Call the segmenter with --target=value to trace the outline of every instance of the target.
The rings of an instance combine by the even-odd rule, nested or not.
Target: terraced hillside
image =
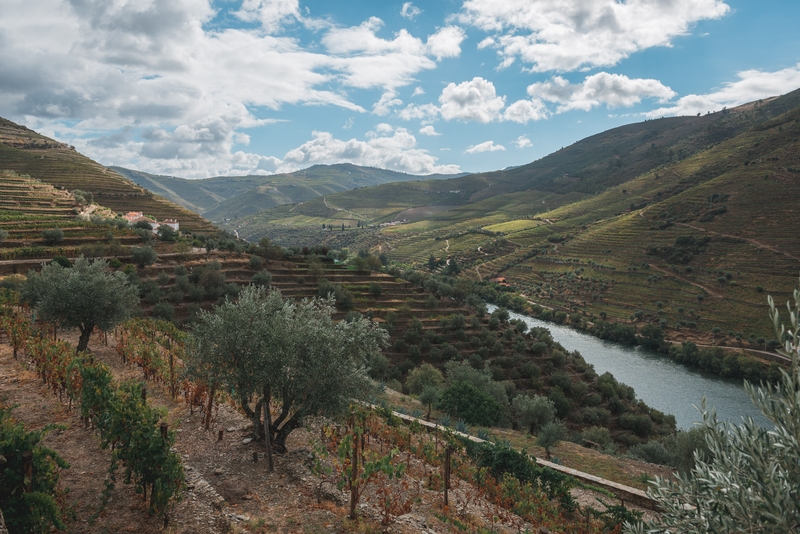
[[[76,256],[81,253],[93,254],[99,242],[121,252],[126,246],[140,243],[140,238],[133,231],[106,225],[97,225],[90,222],[89,214],[107,214],[107,210],[97,205],[83,206],[68,191],[10,171],[0,171],[0,230],[7,234],[5,239],[0,241],[0,260],[29,259],[42,259],[57,256]],[[64,233],[56,240],[45,239],[44,232],[58,228]]]
[[[139,285],[144,313],[181,321],[188,320],[201,309],[210,309],[217,300],[237,293],[240,287],[249,283],[268,284],[280,290],[284,296],[296,299],[318,297],[324,287],[334,288],[339,299],[336,319],[346,319],[349,314],[357,313],[375,319],[390,332],[390,347],[384,351],[387,361],[373,362],[373,375],[380,380],[405,382],[412,370],[426,362],[440,368],[463,361],[471,370],[486,369],[492,379],[497,381],[496,392],[507,404],[519,393],[538,394],[558,399],[559,416],[568,420],[570,428],[577,431],[593,425],[609,426],[616,441],[629,445],[661,432],[668,433],[674,426],[673,420],[636,402],[633,390],[607,376],[598,378],[593,369],[576,353],[569,354],[542,329],[530,333],[500,317],[478,316],[474,310],[448,298],[440,298],[407,282],[385,274],[354,270],[301,256],[255,264],[246,256],[214,254],[183,263],[172,260],[138,270],[127,269],[132,282]],[[644,426],[635,430],[631,422],[635,419]]]
[[[793,230],[800,222],[794,200],[800,192],[800,90],[786,95],[703,116],[646,121],[593,136],[527,166],[432,184],[426,182],[388,185],[348,192],[301,204],[273,209],[239,221],[240,234],[255,239],[266,233],[270,238],[379,250],[396,260],[421,266],[431,257],[455,259],[462,268],[460,276],[477,280],[502,276],[533,301],[548,307],[644,326],[647,322],[662,326],[672,340],[691,338],[707,344],[746,344],[763,347],[773,335],[763,320],[767,292],[781,301],[795,285],[800,267],[800,238]],[[429,207],[449,204],[449,209],[416,216],[427,201]],[[405,219],[404,223],[380,228],[382,222]],[[337,231],[336,224],[343,221],[352,227]],[[353,214],[367,225],[356,229]],[[333,224],[334,230],[322,230],[322,224]]]
[[[153,216],[160,220],[168,218],[177,219],[185,231],[213,234],[218,230],[200,216],[150,192],[132,183],[123,177],[75,151],[73,147],[57,142],[13,122],[0,118],[0,170],[8,170],[27,175],[46,183],[69,190],[80,189],[93,193],[96,202],[117,212],[140,211]]]

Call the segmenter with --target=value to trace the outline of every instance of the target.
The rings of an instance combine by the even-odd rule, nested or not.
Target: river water
[[[690,368],[674,362],[665,355],[638,347],[632,347],[599,339],[568,327],[547,322],[509,311],[512,318],[522,319],[531,327],[543,327],[549,330],[553,338],[569,351],[578,351],[588,363],[593,364],[598,375],[609,371],[617,380],[634,388],[638,399],[644,400],[648,405],[665,413],[675,415],[678,429],[688,429],[701,419],[700,413],[694,406],[699,406],[704,395],[710,407],[715,405],[719,419],[740,423],[742,416],[750,416],[761,426],[772,428],[771,424],[754,405],[744,389],[742,380],[725,378]],[[489,305],[490,312],[497,308],[493,305]]]

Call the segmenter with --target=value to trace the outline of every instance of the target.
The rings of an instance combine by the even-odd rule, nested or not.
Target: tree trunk
[[[240,399],[240,405],[245,414],[250,420],[253,427],[252,434],[254,440],[261,440],[263,437],[263,428],[261,422],[261,412],[264,401],[263,399],[258,399],[255,406],[255,411],[249,405],[249,397],[243,395]]]
[[[269,386],[265,386],[264,391],[264,421],[265,443],[268,461],[268,467],[271,473],[274,469],[272,453],[272,444],[271,413],[270,409],[271,393]]]
[[[274,450],[280,453],[285,453],[287,450],[286,445],[286,441],[290,433],[301,426],[301,424],[295,416],[286,422],[275,434],[275,439],[273,444]]]
[[[93,328],[93,326],[88,326],[80,328],[80,333],[79,342],[77,348],[77,352],[84,352],[87,350],[89,341]]]
[[[212,385],[211,390],[210,388],[208,402],[204,416],[204,429],[209,431],[210,426],[213,403],[214,397],[215,395],[216,385]]]

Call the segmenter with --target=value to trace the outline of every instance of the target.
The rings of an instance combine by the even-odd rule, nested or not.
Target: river
[[[693,406],[700,406],[702,396],[706,397],[709,406],[715,406],[719,419],[740,423],[742,416],[749,416],[762,426],[771,428],[771,424],[754,405],[744,389],[742,380],[725,378],[690,368],[673,361],[663,354],[637,347],[632,347],[599,339],[566,326],[546,322],[510,311],[510,317],[524,320],[531,327],[543,327],[549,330],[553,338],[569,351],[578,351],[588,363],[593,364],[598,375],[608,371],[619,381],[633,387],[637,396],[650,406],[663,412],[674,415],[679,429],[688,429],[701,419],[700,412]],[[493,305],[489,305],[490,312],[497,308]]]

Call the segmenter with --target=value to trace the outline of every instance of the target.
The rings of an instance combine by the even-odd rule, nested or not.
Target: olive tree
[[[194,328],[188,353],[188,375],[234,394],[242,409],[253,423],[255,439],[265,438],[263,427],[269,428],[269,441],[277,452],[286,452],[286,438],[310,416],[336,416],[344,413],[354,399],[366,399],[375,387],[367,375],[368,365],[387,343],[387,333],[367,319],[337,322],[333,320],[334,309],[333,300],[307,299],[297,303],[283,299],[279,291],[251,284],[241,291],[238,301],[227,300],[210,312],[202,312]],[[274,401],[279,415],[272,422],[270,410],[263,409]]]
[[[540,395],[529,396],[524,394],[519,394],[512,400],[512,415],[521,430],[527,430],[531,433],[534,434],[543,426],[553,421],[555,414],[555,406],[552,400]]]
[[[626,525],[627,531],[637,533],[707,533],[740,532],[763,533],[797,532],[800,527],[800,423],[800,288],[794,291],[794,308],[788,303],[791,325],[786,329],[773,302],[769,297],[770,314],[778,339],[785,343],[779,353],[792,360],[790,371],[781,370],[781,381],[775,385],[767,383],[757,387],[745,381],[745,387],[753,402],[774,426],[770,429],[761,428],[749,417],[738,425],[718,421],[714,407],[707,407],[704,398],[701,407],[707,449],[704,454],[695,453],[695,467],[688,473],[679,473],[674,480],[658,478],[648,494],[659,502],[663,512],[659,521]]]
[[[96,326],[106,331],[127,318],[138,305],[139,301],[137,289],[129,285],[128,279],[123,273],[110,271],[105,260],[91,261],[81,256],[76,259],[72,268],[66,268],[55,262],[43,265],[40,272],[30,271],[22,291],[22,298],[34,307],[41,320],[54,322],[62,327],[79,329],[80,335],[77,349],[80,353],[87,349],[91,333]]]

